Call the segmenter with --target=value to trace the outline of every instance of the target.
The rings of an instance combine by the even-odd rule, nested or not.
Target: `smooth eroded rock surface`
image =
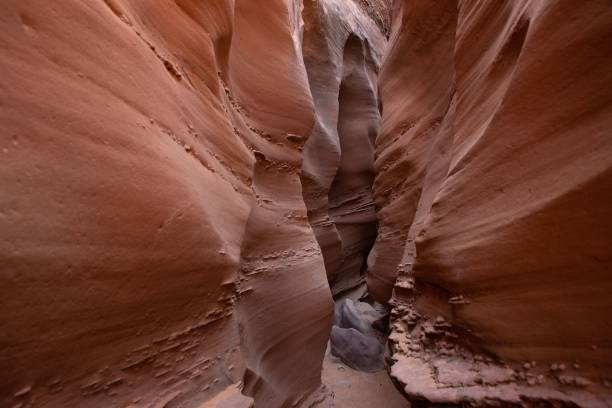
[[[612,141],[610,137],[612,73],[612,10],[607,1],[445,1],[400,1],[379,83],[383,110],[381,133],[377,140],[375,195],[380,225],[376,243],[369,259],[368,283],[371,294],[380,301],[390,300],[395,307],[392,322],[393,374],[413,398],[448,403],[484,404],[490,400],[502,402],[557,400],[584,406],[606,406],[610,403],[609,376],[612,368],[610,312],[612,219]],[[460,381],[445,382],[435,376],[437,359],[462,358],[461,372],[476,372],[482,384],[495,384],[499,387],[462,387]],[[504,368],[507,363],[516,370],[512,379],[501,380],[477,365],[480,359]]]
[[[316,114],[301,50],[302,19],[300,1],[270,0],[142,2],[137,0],[5,2],[1,6],[0,120],[2,124],[0,194],[0,285],[4,304],[0,313],[0,406],[189,406],[206,401],[236,383],[261,406],[277,406],[297,400],[319,387],[322,360],[329,334],[333,309],[321,253],[306,215],[299,174],[302,157],[300,141],[312,132]]]

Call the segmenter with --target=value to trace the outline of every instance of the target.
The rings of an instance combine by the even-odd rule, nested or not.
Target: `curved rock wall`
[[[235,29],[230,57],[231,92],[247,130],[260,137],[253,140],[256,160],[253,173],[252,187],[255,198],[249,214],[242,246],[242,260],[238,290],[242,295],[237,306],[243,353],[247,363],[244,392],[255,397],[257,406],[278,406],[296,403],[319,386],[323,354],[329,334],[332,308],[321,255],[306,216],[299,176],[301,143],[295,139],[309,134],[313,125],[314,111],[301,51],[301,19],[297,2],[276,1],[263,3],[243,1],[236,3]]]
[[[398,6],[380,84],[383,112],[382,130],[377,142],[375,190],[381,228],[370,261],[369,291],[378,299],[394,304],[392,343],[393,352],[392,373],[412,399],[448,403],[488,403],[495,401],[516,404],[537,400],[558,401],[585,406],[608,406],[610,400],[609,379],[611,357],[609,317],[611,281],[606,273],[612,265],[610,250],[612,219],[610,187],[612,180],[611,98],[612,74],[612,11],[607,2],[537,1],[403,1]]]
[[[260,407],[292,403],[317,388],[333,310],[321,254],[307,219],[300,184],[301,144],[294,136],[307,137],[312,130],[315,114],[301,49],[300,2],[271,0],[145,2],[132,0],[66,1],[3,2],[0,23],[4,34],[0,42],[5,57],[0,65],[0,119],[3,125],[0,212],[0,279],[3,303],[0,319],[0,406],[194,406],[218,394],[217,400],[236,396],[236,383],[244,380],[243,392],[252,396]]]

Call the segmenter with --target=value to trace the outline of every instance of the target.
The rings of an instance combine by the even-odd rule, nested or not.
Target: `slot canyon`
[[[0,124],[0,408],[191,408],[612,407],[612,1],[603,0],[4,0],[0,6]]]

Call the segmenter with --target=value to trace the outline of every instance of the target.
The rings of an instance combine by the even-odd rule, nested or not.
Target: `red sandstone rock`
[[[123,0],[45,2],[6,0],[1,6],[0,119],[4,132],[0,139],[0,291],[0,406],[99,407],[241,406],[270,407],[330,403],[319,379],[333,312],[328,280],[334,295],[357,284],[367,275],[363,259],[376,239],[366,263],[370,296],[392,304],[390,372],[411,399],[438,403],[610,405],[611,331],[609,323],[612,157],[612,97],[612,12],[606,0],[395,1],[393,29],[386,49],[391,4],[385,0],[242,0],[150,2]]]
[[[244,392],[252,395],[259,406],[274,406],[293,401],[317,388],[333,311],[321,254],[307,218],[299,181],[300,149],[285,138],[289,135],[309,136],[314,122],[314,110],[300,45],[301,24],[299,3],[271,0],[145,2],[133,0],[69,1],[3,2],[1,19],[3,59],[0,65],[0,119],[3,124],[0,209],[0,279],[3,303],[0,319],[0,405],[85,406],[167,406],[203,402],[244,378]]]
[[[380,223],[376,246],[370,257],[369,291],[379,300],[387,300],[397,282],[391,301],[396,307],[393,329],[394,357],[393,373],[412,397],[442,402],[483,404],[486,399],[504,401],[556,399],[587,406],[608,406],[611,392],[602,386],[611,370],[609,313],[612,282],[606,272],[610,269],[612,157],[611,121],[612,57],[612,10],[607,2],[537,1],[448,1],[402,1],[398,8],[380,82],[383,111],[382,131],[378,138],[375,187]],[[468,363],[482,352],[521,366],[525,360],[537,362],[535,373],[519,373],[511,386],[492,380],[499,387],[454,389],[433,380],[431,362],[457,353]],[[578,388],[553,378],[542,368],[559,361],[578,362],[577,376],[590,378],[590,384]],[[441,329],[435,339],[420,330],[424,321],[442,315],[453,329]]]

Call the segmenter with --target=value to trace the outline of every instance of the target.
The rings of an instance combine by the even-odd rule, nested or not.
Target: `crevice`
[[[371,80],[373,64],[368,62],[367,50],[364,41],[356,35],[349,35],[344,45],[340,80],[338,87],[336,130],[334,134],[339,157],[320,156],[317,165],[321,168],[335,169],[334,176],[328,188],[314,185],[312,178],[306,173],[302,178],[304,185],[306,203],[309,208],[310,220],[326,260],[326,266],[332,294],[337,295],[352,289],[364,281],[367,268],[367,257],[376,237],[377,225],[372,189],[374,178],[374,144],[380,122],[377,91]],[[314,188],[319,188],[319,196],[325,194],[326,208],[311,208],[314,201],[309,194]],[[330,227],[333,231],[332,240],[336,243],[331,245],[329,231]],[[320,128],[315,130],[315,141],[321,132]]]

